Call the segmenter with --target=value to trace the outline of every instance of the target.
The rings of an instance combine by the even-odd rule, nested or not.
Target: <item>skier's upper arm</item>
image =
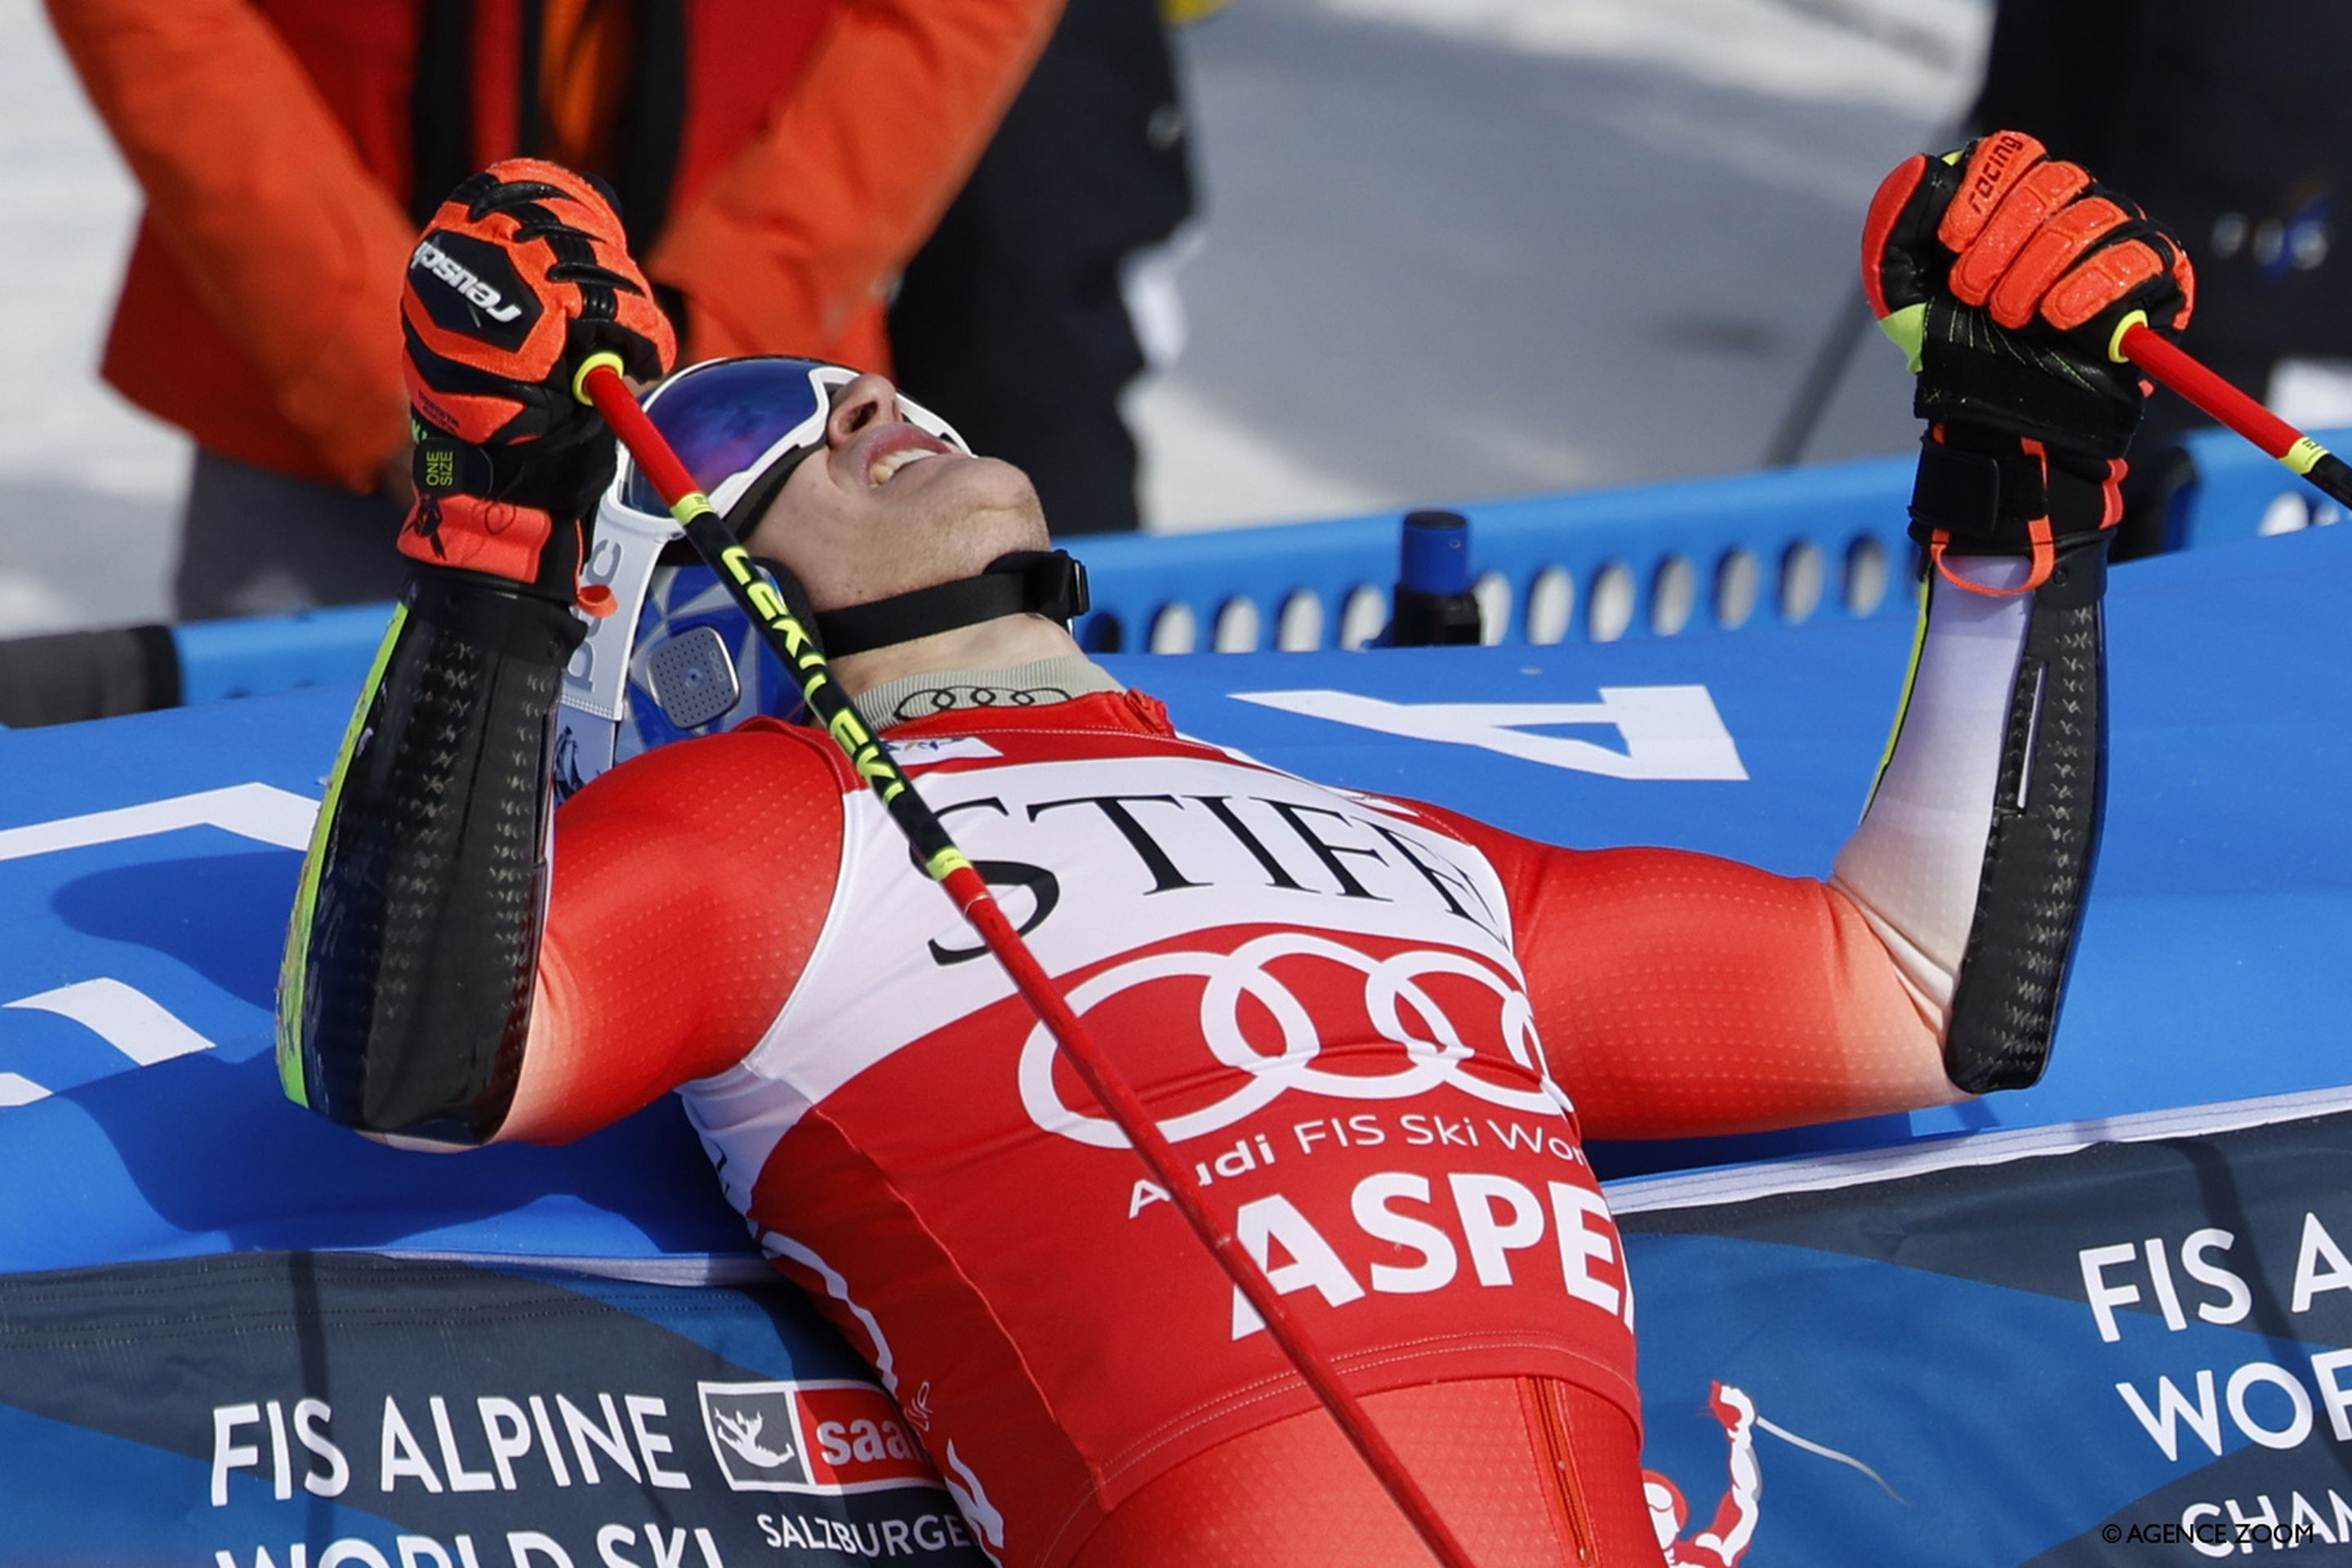
[[[246,0],[48,0],[49,16],[88,91],[143,189],[152,221],[215,320],[268,377],[279,412],[312,438],[341,480],[363,489],[406,434],[395,304],[415,227],[367,166],[300,63],[258,8]]]
[[[827,348],[914,255],[966,180],[1053,30],[1062,0],[841,0],[807,69],[758,137],[743,147],[713,182],[675,214],[647,262],[648,274],[688,298],[688,358],[767,352],[778,344]]]
[[[590,784],[557,812],[551,906],[540,952],[533,1011],[517,1094],[499,1139],[549,1142],[572,1139],[626,1116],[680,1084],[723,1070],[750,1051],[783,1005],[823,928],[835,886],[843,831],[842,787],[819,749],[799,735],[756,729],[668,747],[625,764]]]
[[[1916,1108],[1961,1098],[1945,1075],[1937,1008],[1916,992],[1857,904],[1836,887],[1684,851],[1644,847],[1579,852],[1521,842],[1509,878],[1517,943],[1552,1072],[1575,1101],[1586,1133],[1601,1138],[1678,1137],[1759,1130]]]
[[[1922,1107],[2032,1081],[2046,1064],[2096,837],[2103,755],[2098,713],[2103,662],[2095,599],[2049,603],[2004,591],[2026,574],[2024,561],[1950,559],[1923,601],[1920,636],[1896,732],[1864,814],[1827,883],[1780,877],[1716,858],[1651,847],[1573,853],[1456,820],[1496,863],[1510,889],[1517,942],[1553,1069],[1596,1136],[1661,1137],[1757,1130]]]

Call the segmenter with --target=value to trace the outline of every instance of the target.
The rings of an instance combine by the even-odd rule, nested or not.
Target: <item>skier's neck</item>
[[[931,672],[952,672],[994,669],[1081,655],[1075,639],[1061,626],[1040,615],[1021,613],[841,658],[834,664],[835,678],[850,696]]]

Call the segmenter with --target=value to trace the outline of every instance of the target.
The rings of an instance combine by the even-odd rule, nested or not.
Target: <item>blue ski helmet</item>
[[[790,718],[801,706],[798,689],[714,573],[696,560],[656,489],[624,449],[599,510],[582,580],[604,585],[614,595],[614,613],[595,622],[564,673],[554,772],[560,798],[621,761],[674,740],[719,732],[762,713]],[[748,532],[801,460],[824,447],[833,395],[860,374],[847,367],[794,357],[764,356],[705,362],[675,373],[646,395],[645,410],[738,538]],[[971,448],[946,422],[901,396],[897,404],[902,417],[963,453]]]

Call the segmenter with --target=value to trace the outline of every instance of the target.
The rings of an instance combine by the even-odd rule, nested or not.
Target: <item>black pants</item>
[[[940,410],[981,452],[1008,459],[1030,473],[1056,535],[1136,529],[1136,446],[1119,414],[1118,395],[1145,364],[1120,289],[1120,265],[1132,253],[1167,239],[1192,207],[1181,114],[1165,28],[1153,0],[1071,0],[1055,36],[965,188],[907,271],[888,321],[899,382],[913,397]]]
[[[175,616],[184,620],[290,613],[298,609],[391,599],[399,592],[406,569],[396,545],[402,510],[383,496],[355,495],[332,486],[286,478],[198,447],[194,458],[181,529],[181,555],[174,576]]]

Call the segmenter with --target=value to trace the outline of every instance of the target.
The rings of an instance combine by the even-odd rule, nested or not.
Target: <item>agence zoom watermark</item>
[[[2229,1555],[2233,1550],[2266,1546],[2274,1550],[2300,1546],[2319,1539],[2315,1525],[2289,1525],[2204,1519],[2191,1521],[2109,1522],[2101,1529],[2102,1540],[2108,1544],[2188,1544],[2202,1549],[2220,1547],[2220,1552],[2206,1551],[2207,1555]]]

